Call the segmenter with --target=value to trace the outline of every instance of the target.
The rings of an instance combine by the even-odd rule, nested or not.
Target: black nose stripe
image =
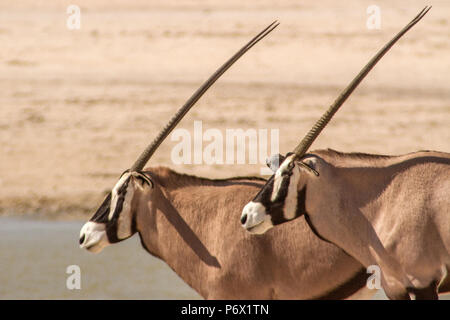
[[[79,241],[79,243],[80,245],[84,243],[85,238],[85,234],[83,234]]]
[[[274,203],[284,203],[285,199],[287,198],[289,186],[290,184],[290,175],[286,176],[282,176],[281,179],[282,179],[281,182],[280,187],[277,192],[276,195],[275,199],[271,202]],[[272,191],[273,193],[273,189],[272,187]]]
[[[110,210],[111,198],[111,191],[106,197],[101,205],[97,210],[96,212],[90,220],[90,221],[95,222],[102,223],[106,223],[108,220],[108,215]]]
[[[261,203],[264,207],[268,208],[271,204],[271,200],[270,200],[272,192],[274,185],[274,179],[275,175],[272,175],[271,177],[263,187],[254,198],[252,201]]]

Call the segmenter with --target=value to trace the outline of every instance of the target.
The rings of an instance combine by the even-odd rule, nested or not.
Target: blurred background
[[[282,24],[240,60],[212,87],[178,126],[192,132],[194,120],[203,120],[203,131],[209,128],[280,129],[280,152],[285,153],[291,150],[328,106],[371,57],[428,3],[424,1],[284,1],[160,1],[138,0],[15,1],[3,0],[0,4],[0,212],[0,298],[198,298],[164,263],[146,255],[135,238],[97,257],[78,250],[77,240],[82,221],[93,212],[122,171],[129,167],[171,116],[212,72],[252,37],[277,18]],[[402,154],[424,149],[450,152],[450,1],[435,0],[431,11],[381,61],[363,82],[314,144],[313,149],[332,148],[340,151],[388,154]],[[259,174],[260,165],[174,165],[169,155],[176,143],[167,138],[152,159],[148,166],[165,165],[182,172],[209,177],[223,177]],[[89,265],[91,276],[86,283],[90,290],[68,291],[65,287],[65,266],[70,264]],[[155,283],[130,292],[124,292],[121,285],[99,286],[105,267],[116,273],[118,281],[142,283],[141,274],[153,268],[146,283]],[[72,30],[67,27],[67,9],[73,3],[81,9],[81,28]],[[367,7],[377,5],[381,10],[381,29],[367,29]]]

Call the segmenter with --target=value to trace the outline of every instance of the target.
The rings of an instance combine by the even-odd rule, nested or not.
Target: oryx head
[[[369,72],[388,50],[413,26],[428,12],[431,7],[426,7],[376,54],[344,90],[330,107],[316,123],[295,149],[293,153],[281,158],[281,164],[277,167],[272,165],[274,161],[268,161],[275,173],[253,200],[244,207],[241,216],[241,225],[252,233],[264,233],[275,225],[294,219],[305,213],[308,179],[320,179],[320,169],[316,165],[317,158],[305,155],[310,146],[340,107]]]
[[[92,217],[82,228],[80,232],[80,247],[85,248],[92,252],[99,252],[107,245],[127,239],[137,232],[136,219],[137,204],[138,195],[148,195],[153,187],[153,183],[150,177],[143,172],[126,170],[121,176],[119,180]]]
[[[274,156],[280,159],[280,166],[269,165],[274,174],[267,182],[253,200],[244,207],[241,217],[241,222],[244,227],[252,233],[259,234],[263,233],[274,226],[291,220],[301,216],[307,211],[305,206],[307,183],[310,178],[318,178],[319,175],[316,169],[317,158],[313,155],[306,156],[301,159],[297,159],[294,153],[289,153],[285,156],[279,155]]]
[[[143,152],[133,166],[122,174],[119,180],[93,216],[81,229],[79,242],[81,248],[85,248],[92,252],[99,252],[107,245],[127,239],[137,232],[139,228],[136,223],[137,199],[137,195],[147,194],[151,192],[154,186],[151,177],[144,172],[142,170],[150,158],[162,142],[190,109],[215,81],[235,62],[246,52],[280,24],[276,21],[263,30],[235,54],[212,75],[190,98],[178,111],[156,138]]]

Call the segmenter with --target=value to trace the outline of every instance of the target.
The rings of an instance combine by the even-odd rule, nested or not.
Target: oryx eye
[[[144,178],[141,176],[137,176],[136,178],[140,181],[142,185],[146,184],[150,185],[149,181]]]
[[[292,170],[293,169],[295,165],[293,161],[292,161],[288,164],[288,168],[291,172]]]
[[[281,174],[283,176],[291,176],[292,174],[292,169],[294,168],[294,164],[293,162],[289,162],[288,166],[287,167]]]

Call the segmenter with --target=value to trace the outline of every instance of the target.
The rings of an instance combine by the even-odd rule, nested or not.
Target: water
[[[137,235],[127,240],[107,248],[99,254],[92,254],[78,247],[79,231],[84,222],[64,222],[40,221],[0,218],[0,299],[201,299],[199,295],[179,278],[165,263],[149,254],[142,248]],[[66,286],[67,279],[70,275],[65,272],[70,265],[79,265],[81,272],[81,290],[69,290]]]
[[[106,248],[100,254],[93,254],[78,248],[79,231],[85,222],[67,222],[41,221],[21,219],[0,218],[0,299],[202,299],[195,291],[187,285],[162,261],[150,255],[142,248],[137,235],[127,240]],[[66,274],[67,266],[78,265],[81,271],[81,290],[67,290],[66,282],[70,274]],[[372,298],[377,299],[387,298],[381,290]],[[441,298],[450,299],[450,295]]]

